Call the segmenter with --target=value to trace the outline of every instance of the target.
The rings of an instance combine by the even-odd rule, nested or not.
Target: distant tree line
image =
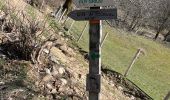
[[[115,22],[115,25],[118,27],[126,29],[128,31],[136,31],[140,28],[149,28],[156,31],[154,32],[156,33],[154,38],[155,40],[158,38],[159,34],[163,34],[165,38],[163,39],[166,40],[169,35],[170,37],[170,0],[114,0],[114,4],[117,9],[118,7],[118,18]],[[67,13],[71,8],[72,10],[72,0],[26,0],[29,1],[31,5],[37,6],[40,8],[42,8],[43,4],[45,4],[49,5],[55,9],[62,5],[63,10],[62,8],[63,13],[66,9]]]
[[[131,31],[138,30],[139,27],[144,27],[142,28],[148,27],[155,30],[156,34],[154,38],[155,39],[157,39],[159,35],[159,34],[163,33],[165,38],[164,40],[166,40],[167,36],[170,35],[170,0],[114,0],[115,6],[120,10],[119,12],[119,16],[117,22],[117,26],[123,28],[128,29],[126,30]]]

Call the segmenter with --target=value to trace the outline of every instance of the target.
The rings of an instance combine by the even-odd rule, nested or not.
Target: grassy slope
[[[140,57],[133,67],[128,77],[131,80],[147,93],[156,100],[160,100],[164,98],[164,97],[170,89],[170,60],[169,62],[170,56],[170,48],[168,48],[162,45],[151,40],[145,39],[144,37],[133,35],[129,35],[128,36],[126,32],[121,32],[115,29],[112,29],[107,26],[104,26],[103,31],[104,34],[107,30],[109,33],[109,35],[107,39],[104,44],[102,51],[102,63],[106,65],[111,69],[119,72],[123,74],[131,61],[131,60],[139,47],[144,48],[146,51],[146,55]],[[73,32],[76,39],[79,34],[80,34],[82,29],[84,24],[85,26],[85,22],[76,22],[73,27],[72,30],[72,34]],[[77,44],[85,50],[88,51],[88,28],[87,30],[81,41]]]

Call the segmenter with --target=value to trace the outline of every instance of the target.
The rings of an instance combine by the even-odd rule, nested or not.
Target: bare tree
[[[127,29],[128,31],[132,31],[136,29],[136,28],[141,26],[142,24],[142,22],[145,17],[144,14],[145,16],[146,11],[145,2],[140,0],[115,0],[116,4],[115,2],[117,8],[121,10],[121,13],[119,15],[118,25],[120,25]]]
[[[150,24],[152,28],[153,26],[154,30],[155,28],[156,34],[154,38],[156,40],[161,32],[166,29],[167,23],[170,17],[170,1],[168,0],[161,0],[158,2],[153,3],[154,5],[153,10],[152,8],[152,13],[150,13],[151,17],[150,15]],[[155,4],[156,3],[158,4]]]
[[[51,29],[52,28],[49,28],[47,24],[47,20],[42,21],[38,21],[36,17],[36,19],[33,19],[27,15],[27,12],[21,11],[15,11],[15,8],[9,8],[8,11],[9,15],[6,19],[4,23],[5,23],[5,27],[8,27],[12,30],[4,31],[6,30],[1,30],[5,33],[3,34],[4,36],[6,41],[3,41],[0,45],[3,50],[3,53],[7,55],[9,58],[14,59],[19,59],[31,61],[34,63],[41,63],[40,58],[41,55],[43,50],[48,44],[49,42],[53,42],[57,39],[51,37],[55,37],[50,35],[45,38],[47,39],[42,39],[43,34],[47,32],[49,33]],[[6,11],[5,9],[4,11]]]

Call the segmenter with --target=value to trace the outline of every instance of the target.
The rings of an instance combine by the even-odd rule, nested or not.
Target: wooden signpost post
[[[90,9],[88,10],[76,10],[69,13],[68,16],[77,21],[85,20],[89,20],[89,58],[89,74],[87,74],[86,85],[86,90],[89,91],[89,100],[98,100],[100,99],[101,75],[101,48],[100,43],[101,45],[102,31],[102,21],[100,20],[115,19],[117,18],[117,10],[115,9],[101,9],[101,6],[109,6],[113,5],[113,0],[73,0],[73,2],[76,6],[77,7],[90,7]]]

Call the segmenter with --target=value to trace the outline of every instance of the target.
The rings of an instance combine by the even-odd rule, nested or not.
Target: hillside
[[[42,23],[46,18],[46,13],[42,13],[37,9],[29,5],[25,2],[21,0],[10,0],[10,2],[7,0],[9,2],[0,1],[1,9],[1,13],[3,16],[5,10],[10,13],[8,17],[5,17],[8,23],[3,30],[1,30],[1,40],[0,69],[0,99],[4,100],[5,99],[24,100],[22,99],[40,100],[44,99],[51,100],[55,99],[60,100],[87,100],[87,93],[85,89],[85,82],[86,76],[88,69],[88,63],[80,53],[77,47],[69,43],[69,38],[66,36],[63,37],[64,34],[63,31],[53,27],[57,25],[52,22],[56,20],[54,20],[49,18],[47,23],[42,27],[38,28],[39,31],[32,34],[29,29],[26,31],[25,27],[32,29],[35,27],[28,27],[35,24],[32,24],[37,21]],[[125,95],[124,95],[121,89],[117,89],[104,74],[102,78],[102,83],[101,100],[128,100],[131,98]],[[27,42],[35,43],[36,44],[32,46],[36,48],[35,49],[31,55],[27,55],[32,49],[28,47],[32,44],[27,44]],[[37,37],[36,43],[29,39],[34,34],[42,35],[41,37]],[[14,24],[18,22],[17,27],[7,26]],[[37,20],[32,22],[32,18],[34,18]],[[20,25],[20,19],[23,22]],[[21,19],[28,18],[27,20],[23,20]],[[12,23],[13,20],[15,23]],[[23,33],[26,32],[27,34]],[[21,55],[24,54],[24,56]]]
[[[1,23],[0,24],[0,76],[0,98],[5,99],[25,99],[40,100],[44,99],[51,100],[55,99],[60,100],[88,100],[88,94],[85,89],[86,79],[86,74],[88,74],[88,27],[85,31],[85,33],[79,42],[76,42],[87,22],[83,21],[75,22],[71,19],[67,19],[65,15],[59,23],[59,19],[52,15],[53,9],[49,5],[54,6],[58,1],[53,4],[45,5],[42,11],[40,6],[30,5],[23,0],[5,0],[0,2],[0,17],[5,15],[5,19],[0,19]],[[101,100],[148,100],[148,98],[142,99],[142,97],[144,92],[148,95],[155,100],[162,100],[170,89],[170,61],[169,63],[170,55],[169,43],[159,42],[161,41],[155,41],[145,36],[135,34],[134,32],[129,32],[125,31],[120,28],[111,27],[103,21],[103,37],[108,31],[108,35],[102,47],[102,70],[107,70],[102,72],[102,83]],[[138,48],[142,48],[146,51],[137,59],[126,79],[121,75],[125,72]],[[125,84],[130,87],[125,93],[126,88],[122,85]],[[140,90],[140,89],[144,91],[143,93],[135,91]],[[133,87],[133,86],[138,86],[141,89],[136,88]],[[126,83],[127,80],[133,83]],[[2,24],[5,20],[6,24]],[[61,23],[65,21],[65,24]],[[72,23],[74,27],[71,27]]]
[[[131,80],[154,99],[155,100],[162,100],[168,92],[170,89],[169,87],[170,83],[170,76],[169,78],[170,72],[170,61],[169,63],[170,55],[170,48],[162,43],[148,39],[143,36],[139,36],[134,34],[135,33],[130,33],[120,30],[122,29],[117,29],[109,27],[108,25],[104,25],[103,32],[103,36],[106,32],[110,32],[106,39],[102,48],[102,63],[110,69],[118,72],[122,74],[124,74],[124,73],[131,61],[138,48],[143,48],[145,51],[145,55],[140,56],[140,57],[135,64],[131,70],[127,78]],[[81,32],[82,27],[85,25],[85,22],[76,22],[73,27],[72,29],[72,33],[75,37],[77,39]],[[87,29],[81,40],[78,44],[83,50],[88,51],[88,29]]]

